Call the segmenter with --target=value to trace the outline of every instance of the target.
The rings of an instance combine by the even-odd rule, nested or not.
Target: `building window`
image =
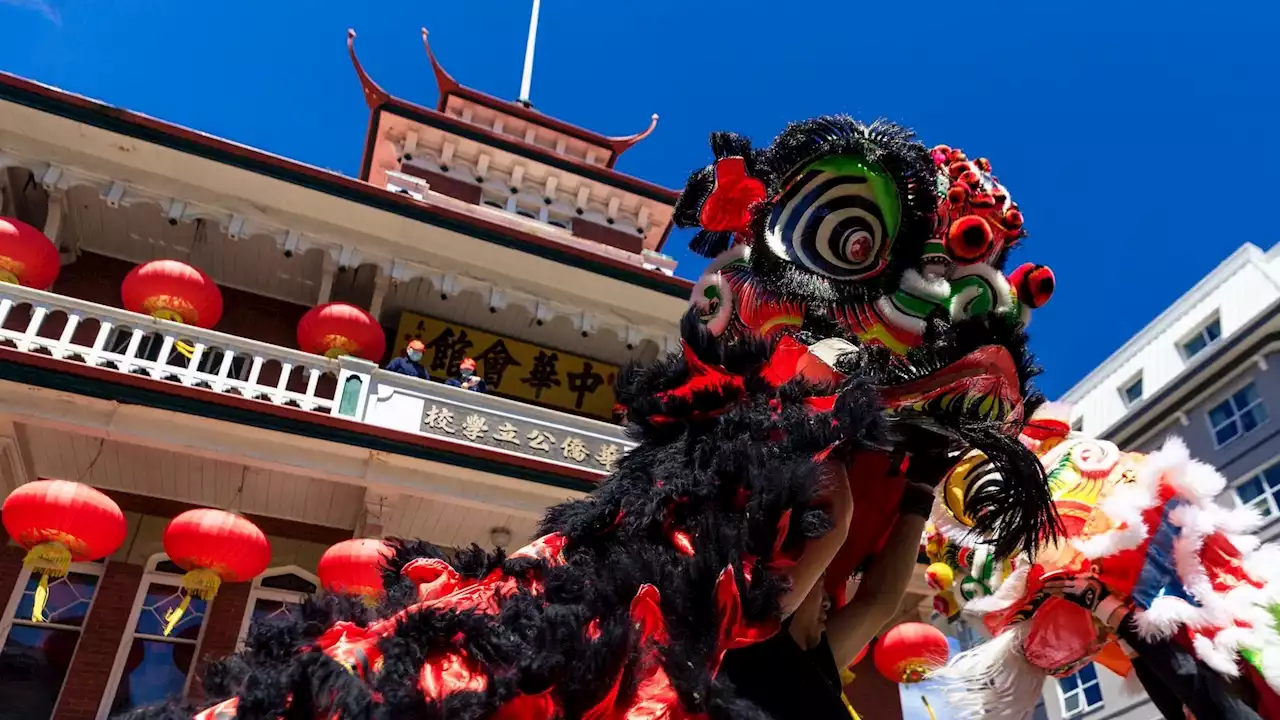
[[[1121,395],[1126,407],[1131,407],[1142,399],[1143,395],[1143,378],[1141,373],[1140,373],[1121,389]]]
[[[1211,345],[1221,337],[1220,319],[1215,317],[1199,329],[1190,337],[1182,342],[1180,347],[1184,357],[1189,360]]]
[[[274,568],[255,579],[246,612],[242,622],[239,634],[239,642],[244,643],[252,624],[287,615],[307,597],[317,592],[319,585],[318,578],[296,567]]]
[[[1248,479],[1236,488],[1235,493],[1238,504],[1254,508],[1262,517],[1271,517],[1280,514],[1280,463],[1274,463]]]
[[[192,596],[186,610],[169,635],[164,635],[167,615],[181,604],[184,594],[181,586],[182,570],[162,555],[152,559],[139,587],[127,628],[116,658],[104,703],[109,703],[106,715],[113,715],[182,695],[185,691],[208,610],[206,601]]]
[[[44,612],[47,622],[31,622],[31,616],[40,576],[24,570],[19,576],[0,626],[0,706],[0,715],[36,719],[51,718],[102,576],[103,564],[73,564],[66,576],[47,581],[48,595]]]
[[[1217,448],[1221,447],[1240,436],[1251,431],[1268,420],[1267,412],[1254,382],[1250,382],[1242,388],[1208,411],[1208,418]]]
[[[1074,717],[1103,706],[1102,692],[1095,666],[1091,664],[1086,666],[1076,673],[1072,675],[1058,680],[1064,718]]]
[[[1083,432],[1083,423],[1084,425],[1083,415],[1073,420],[1070,427],[1073,432]]]

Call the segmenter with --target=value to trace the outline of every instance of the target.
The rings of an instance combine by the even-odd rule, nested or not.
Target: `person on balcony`
[[[429,373],[421,363],[426,348],[422,341],[415,339],[409,342],[403,355],[395,358],[387,366],[385,370],[429,381]]]
[[[462,360],[459,366],[458,376],[450,378],[446,383],[452,386],[483,393],[487,391],[487,386],[485,380],[481,377],[475,374],[476,367],[476,363],[473,358],[467,357]]]

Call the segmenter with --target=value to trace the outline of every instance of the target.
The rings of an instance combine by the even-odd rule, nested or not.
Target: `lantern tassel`
[[[178,606],[168,611],[165,616],[166,624],[163,634],[168,637],[188,610],[192,596],[208,601],[213,599],[216,595],[222,579],[215,571],[204,568],[197,568],[186,573],[183,578],[182,582],[185,593],[181,602]]]
[[[41,623],[47,621],[47,618],[44,614],[44,610],[47,604],[48,596],[48,574],[42,573],[37,587],[34,594],[34,599],[31,617],[32,622]]]
[[[68,573],[71,560],[70,550],[60,542],[45,542],[32,547],[24,558],[24,566],[33,572],[40,572],[40,580],[34,594],[31,620],[38,623],[48,621],[44,613],[48,599],[48,585],[50,576],[56,579],[63,577]]]
[[[183,594],[183,598],[178,606],[169,610],[165,615],[166,625],[163,632],[164,636],[168,637],[181,619],[190,605],[191,594]]]
[[[921,698],[930,719],[931,720],[936,720],[936,716],[926,696],[922,695]]]

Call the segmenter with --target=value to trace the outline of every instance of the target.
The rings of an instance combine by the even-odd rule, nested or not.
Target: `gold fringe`
[[[49,592],[48,587],[50,577],[57,579],[67,575],[71,561],[71,551],[60,542],[45,542],[32,547],[24,558],[24,566],[33,572],[40,572],[40,580],[34,594],[31,621],[39,623],[48,621],[44,612],[47,605]]]
[[[191,598],[194,597],[208,601],[213,599],[216,595],[221,583],[221,578],[216,572],[203,568],[197,568],[186,573],[183,577],[182,583],[185,593],[179,606],[168,611],[165,616],[166,624],[163,634],[168,637],[189,608]]]

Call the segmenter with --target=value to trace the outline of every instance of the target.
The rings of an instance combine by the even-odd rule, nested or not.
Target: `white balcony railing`
[[[604,474],[620,454],[634,445],[618,426],[502,398],[379,370],[373,363],[350,357],[331,359],[240,337],[166,321],[99,304],[9,284],[0,284],[0,346],[106,369],[351,419],[376,426],[573,466]]]

